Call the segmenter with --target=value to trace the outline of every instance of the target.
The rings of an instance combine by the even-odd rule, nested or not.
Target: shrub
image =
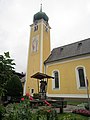
[[[58,116],[57,115],[56,110],[55,110],[52,108],[48,106],[43,106],[39,108],[36,114],[37,114],[38,119],[43,120],[58,120]]]
[[[89,104],[87,103],[86,102],[85,107],[88,111],[89,109]]]
[[[0,105],[0,120],[2,120],[2,118],[3,118],[5,113],[5,109],[3,105]]]
[[[23,93],[23,89],[22,84],[18,76],[16,75],[15,75],[10,79],[12,80],[9,80],[6,86],[7,92],[7,96],[11,96],[14,100],[19,97],[22,96]]]
[[[10,103],[7,107],[6,105],[6,114],[4,118],[4,120],[58,120],[57,114],[55,110],[53,108],[45,106],[41,107],[37,108],[39,109],[34,109],[30,108],[30,96],[25,97],[21,98],[21,102],[16,104],[17,103],[11,104]]]
[[[31,120],[32,116],[30,106],[30,100],[28,99],[24,99],[23,97],[23,101],[21,97],[21,102],[20,103],[16,103],[10,104],[6,106],[6,114],[4,118],[6,120],[25,120],[23,119],[27,120]]]

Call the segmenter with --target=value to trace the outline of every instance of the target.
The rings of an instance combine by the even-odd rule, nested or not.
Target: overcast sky
[[[21,72],[26,72],[27,62],[28,48],[29,44],[30,32],[30,27],[29,25],[33,23],[33,15],[39,11],[40,9],[41,0],[0,0],[0,54],[2,54],[5,52],[9,51],[10,53],[11,58],[13,58],[15,63],[16,63],[16,71]],[[51,30],[51,50],[54,48],[68,44],[78,41],[83,40],[90,37],[90,0],[42,0],[42,10],[48,15],[49,19],[49,23],[52,29]]]

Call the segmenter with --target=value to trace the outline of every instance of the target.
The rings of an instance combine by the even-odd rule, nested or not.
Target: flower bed
[[[89,110],[81,109],[76,109],[71,112],[73,113],[80,114],[86,116],[90,116],[90,111]]]
[[[46,106],[42,106],[41,108],[41,106],[37,109],[31,109],[28,102],[26,105],[24,100],[24,104],[22,103],[16,104],[12,104],[8,106],[7,107],[6,114],[4,118],[6,120],[25,120],[23,119],[28,120],[58,120],[57,114],[55,110],[53,108]]]
[[[32,108],[30,106],[30,100],[32,99],[29,94],[25,94],[27,95],[21,98],[21,102],[19,103],[9,104],[6,108],[6,113],[4,119],[7,120],[58,120],[57,114],[55,110],[56,109],[54,109],[50,106],[38,106],[38,109]]]

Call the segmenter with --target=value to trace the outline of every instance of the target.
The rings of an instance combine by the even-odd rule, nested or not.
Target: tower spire
[[[42,4],[41,2],[40,11],[41,13],[42,11]]]

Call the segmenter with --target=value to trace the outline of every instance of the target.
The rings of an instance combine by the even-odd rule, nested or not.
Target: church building
[[[42,12],[42,7],[41,5],[40,11],[33,16],[33,24],[30,25],[31,30],[30,31],[30,41],[28,55],[27,71],[26,76],[26,81],[24,89],[24,94],[28,92],[31,94],[36,93],[38,93],[38,89],[37,80],[33,78],[31,78],[32,75],[38,72],[47,74],[54,77],[54,79],[50,78],[49,82],[48,80],[47,91],[47,95],[48,97],[67,98],[76,98],[74,99],[83,98],[87,98],[87,88],[90,88],[90,44],[90,38],[83,40],[70,44],[56,48],[54,48],[51,52],[50,45],[50,30],[51,28],[48,21],[49,21],[49,17],[45,14],[47,13]]]

